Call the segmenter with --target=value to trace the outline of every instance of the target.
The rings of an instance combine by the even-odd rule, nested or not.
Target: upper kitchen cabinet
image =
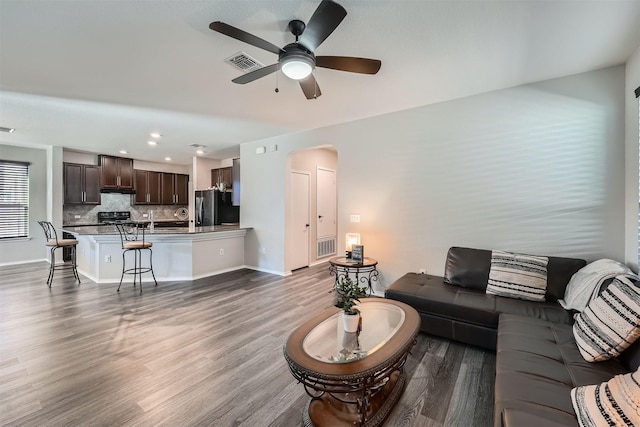
[[[133,160],[131,159],[104,155],[99,155],[99,161],[102,171],[102,190],[122,190],[133,191],[134,185]]]
[[[153,205],[157,205],[161,204],[162,198],[162,192],[161,181],[162,173],[158,172],[141,170],[134,170],[135,194],[131,196],[133,200],[133,204]]]
[[[211,170],[211,186],[218,186],[219,183],[225,183],[228,189],[232,188],[233,182],[232,167],[227,167],[223,168],[216,168]]]
[[[188,197],[189,191],[188,187],[189,179],[189,175],[169,173],[164,173],[163,171],[161,181],[162,181],[161,186],[162,190],[161,197],[161,204],[165,205],[170,204],[188,205]]]
[[[100,187],[101,170],[100,166],[70,163],[64,163],[63,179],[64,183],[64,204],[90,204],[97,205],[101,204]]]

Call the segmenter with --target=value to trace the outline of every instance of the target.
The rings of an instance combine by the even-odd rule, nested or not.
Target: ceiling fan
[[[278,55],[278,62],[256,70],[231,80],[235,83],[245,84],[266,76],[281,69],[284,74],[291,79],[298,80],[301,88],[307,99],[314,99],[321,95],[320,89],[312,72],[315,67],[319,67],[364,74],[376,74],[382,65],[380,60],[364,58],[339,56],[317,56],[313,54],[320,44],[333,32],[346,16],[347,12],[342,6],[330,0],[322,0],[307,24],[300,20],[293,20],[289,22],[288,29],[295,37],[296,41],[281,48],[265,40],[230,25],[219,21],[213,22],[209,25],[210,29],[236,39]]]

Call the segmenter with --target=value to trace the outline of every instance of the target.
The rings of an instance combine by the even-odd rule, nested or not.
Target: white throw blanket
[[[574,274],[570,280],[565,291],[565,295],[564,299],[559,301],[562,307],[568,310],[571,309],[582,312],[586,307],[592,297],[597,295],[601,286],[605,280],[621,275],[637,281],[639,277],[629,268],[625,265],[614,260],[608,259],[600,259],[589,264]]]

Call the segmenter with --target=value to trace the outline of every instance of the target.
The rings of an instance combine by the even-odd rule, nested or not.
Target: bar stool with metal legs
[[[121,279],[117,290],[119,293],[123,278],[125,274],[130,274],[134,275],[134,286],[135,288],[137,276],[140,286],[140,291],[142,294],[142,273],[151,272],[156,287],[157,283],[153,270],[152,263],[152,243],[145,240],[145,230],[144,225],[133,223],[116,223],[114,224],[120,235],[123,252],[123,259]],[[134,255],[134,265],[131,269],[126,267],[126,254],[132,251]],[[149,266],[142,266],[142,250],[149,250]]]
[[[50,288],[52,282],[55,270],[67,268],[71,268],[75,278],[80,284],[81,282],[77,271],[76,256],[76,248],[78,244],[78,241],[74,239],[59,239],[55,228],[51,222],[45,221],[37,221],[43,229],[46,237],[46,246],[50,248],[50,266],[47,284]],[[71,265],[68,264],[56,265],[55,258],[55,250],[59,248],[71,248],[71,253],[72,261]]]

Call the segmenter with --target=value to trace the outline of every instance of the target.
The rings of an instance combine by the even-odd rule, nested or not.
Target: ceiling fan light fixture
[[[309,76],[313,70],[315,65],[313,59],[307,55],[297,54],[289,54],[280,60],[280,67],[283,73],[288,77],[294,80],[300,80]]]

